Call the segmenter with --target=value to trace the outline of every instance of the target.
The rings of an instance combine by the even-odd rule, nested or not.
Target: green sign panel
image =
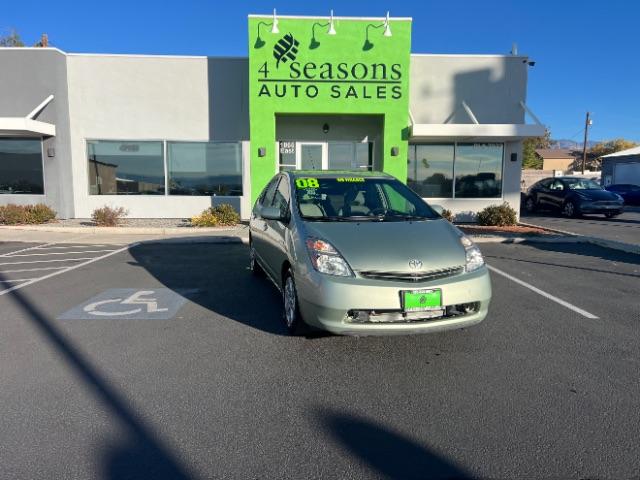
[[[278,21],[278,33],[272,33],[272,17],[250,16],[249,21],[249,74],[252,202],[256,199],[261,190],[274,173],[277,163],[277,150],[275,146],[276,114],[365,115],[384,115],[382,159],[383,170],[405,181],[407,171],[407,146],[411,21],[407,19],[391,19],[385,35],[384,19],[334,19],[335,34],[329,34],[329,23],[327,19],[281,17]],[[262,148],[264,156],[258,155]]]

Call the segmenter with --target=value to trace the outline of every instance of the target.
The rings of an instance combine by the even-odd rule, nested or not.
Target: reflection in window
[[[164,194],[165,185],[163,143],[156,141],[117,141],[93,140],[88,142],[89,193],[93,195],[107,195],[112,194],[123,195]]]
[[[328,168],[331,170],[355,170],[359,169],[366,170],[371,170],[372,152],[373,143],[369,142],[328,142]]]
[[[43,170],[41,144],[41,138],[0,138],[0,194],[44,194]]]
[[[422,197],[427,198],[450,198],[452,195],[453,175],[454,153],[454,144],[431,144],[429,145],[410,145],[409,154],[408,179],[408,186]]]
[[[478,143],[476,144],[457,144],[456,149],[455,169],[456,175],[455,194],[456,198],[479,198],[500,197],[502,192],[502,179],[503,145],[490,143]]]
[[[168,142],[169,194],[174,195],[203,195],[238,196],[242,195],[242,152],[240,143],[208,142]]]

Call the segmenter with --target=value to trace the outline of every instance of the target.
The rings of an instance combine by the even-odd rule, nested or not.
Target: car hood
[[[425,221],[385,222],[368,221],[362,222],[305,222],[309,235],[329,241],[343,256],[354,271],[372,270],[394,272],[427,271],[465,265],[466,257],[465,251],[459,240],[459,233],[450,223],[443,219]],[[422,267],[412,271],[409,265],[409,260],[422,260]]]
[[[574,190],[573,192],[579,197],[584,199],[588,201],[615,201],[619,200],[618,196],[612,192],[605,190]]]

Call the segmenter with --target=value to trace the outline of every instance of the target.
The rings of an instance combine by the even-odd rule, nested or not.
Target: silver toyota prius
[[[250,268],[255,275],[266,274],[281,291],[283,300],[283,318],[290,333],[295,334],[306,324],[338,334],[357,335],[384,335],[434,332],[474,325],[486,317],[491,297],[491,287],[488,272],[479,248],[457,228],[447,221],[410,189],[392,176],[377,172],[329,171],[290,171],[277,174],[266,186],[255,203],[250,220]]]

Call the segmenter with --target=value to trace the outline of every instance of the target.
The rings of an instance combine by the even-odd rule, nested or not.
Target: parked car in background
[[[525,198],[525,208],[529,213],[538,210],[552,210],[557,211],[568,217],[574,217],[583,214],[604,214],[608,219],[623,212],[624,200],[620,195],[603,189],[600,185],[589,179],[578,177],[550,177],[539,181],[530,187]]]
[[[338,334],[363,335],[388,335],[433,332],[470,326],[485,319],[491,297],[491,286],[487,268],[479,248],[456,227],[444,219],[415,193],[397,179],[379,172],[287,171],[276,175],[265,188],[256,202],[250,220],[250,267],[253,273],[265,273],[281,291],[283,300],[283,317],[290,332],[296,334],[304,323]]]
[[[640,205],[640,185],[628,184],[614,184],[606,187],[606,190],[613,192],[621,196],[624,200],[625,204],[630,205]]]

